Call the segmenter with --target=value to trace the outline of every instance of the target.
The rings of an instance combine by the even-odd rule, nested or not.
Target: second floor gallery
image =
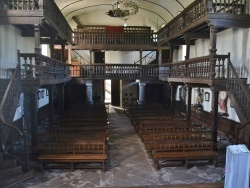
[[[0,113],[1,127],[10,126],[22,133],[25,126],[31,133],[30,141],[32,146],[36,145],[36,135],[43,118],[48,119],[50,127],[53,123],[55,114],[63,114],[64,110],[69,110],[72,105],[105,103],[125,109],[131,106],[158,103],[173,113],[183,114],[188,120],[193,119],[201,121],[212,129],[214,142],[219,134],[250,146],[249,128],[250,112],[250,97],[249,93],[250,75],[250,6],[250,0],[159,0],[155,1],[97,0],[2,0],[0,4]],[[8,138],[1,138],[1,142],[5,143]]]

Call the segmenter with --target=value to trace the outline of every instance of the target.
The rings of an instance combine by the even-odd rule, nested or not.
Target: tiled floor
[[[159,170],[155,170],[153,166],[152,161],[148,156],[140,139],[131,124],[128,118],[121,110],[110,107],[109,116],[109,130],[110,140],[108,146],[108,160],[106,165],[107,169],[106,171],[96,170],[76,170],[72,171],[68,170],[48,170],[43,173],[39,172],[35,172],[35,177],[27,181],[17,185],[14,187],[44,188],[42,187],[55,188],[61,188],[76,187],[80,188],[103,187],[132,186],[141,185],[149,185],[184,184],[219,181],[221,177],[221,173],[223,172],[223,166],[215,168],[213,165],[203,166],[197,166],[187,169],[184,167],[171,167],[163,168]],[[219,160],[223,162],[225,156],[221,155]],[[226,143],[220,142],[221,149]]]

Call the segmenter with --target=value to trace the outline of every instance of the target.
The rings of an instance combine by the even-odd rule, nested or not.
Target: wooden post
[[[139,56],[140,60],[140,64],[141,66],[143,62],[142,59],[142,54],[143,50],[141,48],[139,52],[140,54],[140,58]]]
[[[218,101],[219,91],[215,91],[215,89],[213,88],[211,88],[212,92],[212,128],[213,138],[214,146],[214,150],[217,150],[217,145],[216,147],[217,139],[218,123]]]
[[[192,91],[192,87],[187,87],[188,98],[186,112],[186,120],[191,120],[191,103]]]
[[[171,85],[171,112],[174,113],[175,113],[175,106],[176,96],[177,86],[172,84]]]
[[[162,63],[162,49],[159,49],[158,52],[158,64],[161,65]]]
[[[49,44],[50,48],[51,58],[55,59],[55,36],[54,36],[50,38],[50,46]]]
[[[190,38],[185,36],[186,48],[186,54],[185,58],[186,60],[190,58]]]
[[[216,54],[217,50],[216,48],[217,38],[217,32],[218,32],[216,27],[213,25],[209,24],[210,30],[210,48],[209,50],[210,54]]]
[[[55,86],[53,85],[51,86],[50,86],[46,89],[48,89],[49,97],[49,127],[52,127],[53,126],[53,122],[54,108],[54,92]]]
[[[64,62],[65,62],[65,43],[62,43],[61,46],[61,61]]]
[[[37,142],[37,136],[38,118],[38,88],[36,87],[23,87],[24,99],[24,126],[26,130],[30,130],[31,131],[27,131],[31,133],[30,138],[31,136],[31,146],[35,146]]]
[[[40,40],[40,25],[39,24],[35,24],[34,27],[35,42],[35,52],[40,54],[41,53]]]
[[[92,64],[93,62],[92,61],[92,57],[93,51],[91,50],[89,50],[90,54],[90,62],[88,63]]]

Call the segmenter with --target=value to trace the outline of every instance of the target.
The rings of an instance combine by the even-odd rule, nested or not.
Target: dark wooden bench
[[[51,142],[66,142],[71,141],[88,140],[92,140],[107,141],[108,139],[106,133],[76,133],[72,134],[60,133],[44,133],[46,134],[41,134],[37,135],[37,141],[38,143]]]
[[[138,132],[140,135],[140,137],[143,137],[143,135],[154,133],[168,132],[183,131],[189,131],[198,130],[202,130],[202,127],[198,125],[187,125],[184,123],[185,124],[174,125],[170,124],[162,125],[153,125],[147,124],[149,125],[140,127],[139,131]]]
[[[146,128],[152,128],[168,126],[179,126],[184,125],[189,126],[187,125],[192,125],[193,123],[192,121],[182,120],[163,120],[159,121],[145,121],[141,122],[138,124],[136,126],[137,131],[140,133],[141,131],[142,130]]]
[[[68,126],[66,127],[51,127],[47,129],[47,132],[50,133],[64,133],[68,134],[79,133],[87,134],[85,133],[103,133],[107,135],[108,135],[108,128],[104,126]]]
[[[105,142],[99,141],[76,141],[78,142],[66,143],[49,143],[45,145],[44,144],[43,153],[38,156],[38,160],[40,160],[42,169],[45,168],[71,168],[72,170],[76,168],[101,168],[103,171],[105,168],[104,163],[107,158],[107,154],[105,152]],[[57,164],[59,163],[60,165]]]
[[[145,145],[146,149],[151,157],[154,149],[154,144],[155,140],[187,140],[200,139],[204,140],[207,139],[211,139],[211,131],[204,130],[198,131],[183,131],[179,130],[181,131],[167,132],[149,133],[150,134],[143,135],[142,140]]]
[[[198,161],[204,160],[208,160],[208,161],[210,165],[211,161],[216,165],[217,161],[217,158],[219,154],[215,151],[213,151],[213,144],[214,144],[212,140],[204,140],[198,139],[190,140],[186,140],[180,139],[182,140],[155,140],[154,145],[154,151],[153,155],[154,163],[157,170],[161,167],[166,166],[173,166],[173,164],[166,164],[166,162],[173,161],[178,161],[182,163],[184,162],[187,168],[188,167],[189,167],[188,161],[200,160]],[[200,161],[199,165],[204,163],[202,163]]]

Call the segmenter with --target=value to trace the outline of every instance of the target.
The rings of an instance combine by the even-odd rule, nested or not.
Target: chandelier
[[[106,14],[112,17],[116,17],[125,20],[124,27],[128,26],[127,25],[126,21],[130,19],[133,16],[138,13],[138,9],[139,5],[135,0],[115,0],[113,4],[112,5],[112,10],[108,10],[110,11],[106,13]]]

